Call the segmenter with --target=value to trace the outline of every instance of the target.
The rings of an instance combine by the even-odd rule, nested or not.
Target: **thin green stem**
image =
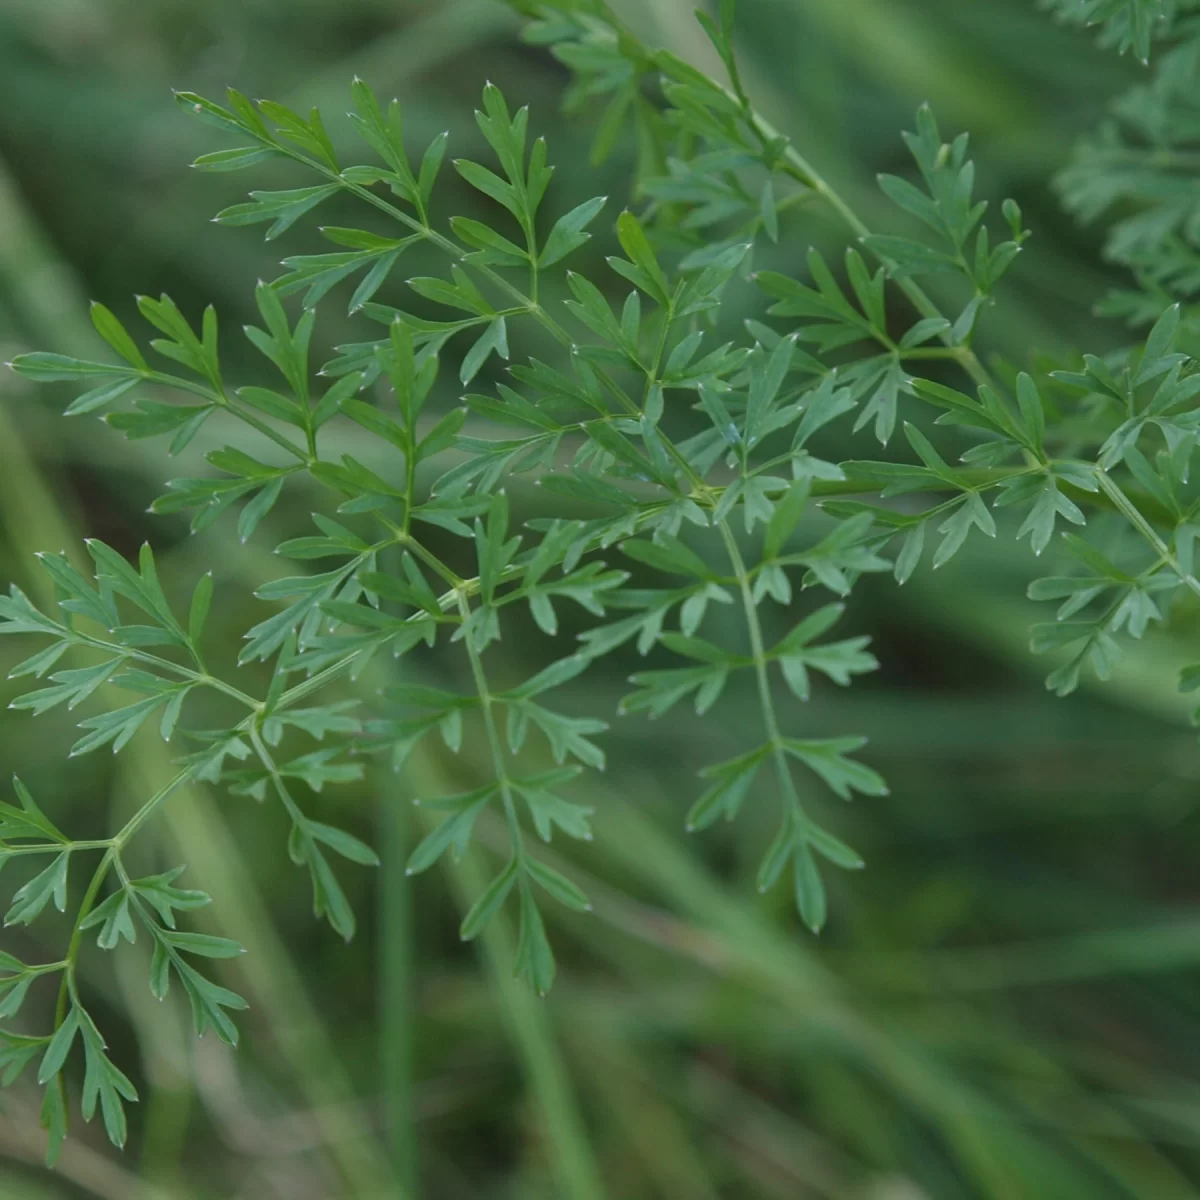
[[[5,844],[4,857],[7,858],[24,855],[59,853],[67,849],[73,852],[100,849],[108,849],[113,845],[111,838],[85,841],[53,842],[13,846]]]
[[[1193,593],[1200,597],[1200,580],[1183,568],[1174,553],[1146,518],[1119,486],[1103,469],[1096,468],[1095,476],[1100,487],[1117,508],[1154,549],[1162,560]]]
[[[170,671],[199,686],[209,686],[252,708],[257,708],[260,703],[241,690],[206,672],[202,673],[159,656],[71,630],[74,640],[92,647],[105,650],[121,658],[130,659]]]
[[[761,626],[751,588],[751,578],[742,555],[727,521],[721,521],[718,527],[741,594],[762,714],[768,737],[773,747],[777,746],[782,740],[774,707],[767,669],[766,651]]]
[[[107,841],[76,843],[64,848],[69,850],[105,847],[105,852],[93,875],[79,906],[64,961],[64,976],[57,1001],[54,1029],[58,1030],[66,1016],[68,997],[73,995],[75,967],[82,944],[83,924],[93,907],[100,889],[114,863],[118,863],[119,852],[170,795],[193,776],[196,767],[188,767],[179,773],[144,804],[115,836]]]
[[[126,846],[137,832],[174,792],[194,777],[197,767],[189,766],[178,773],[141,806],[112,839],[112,849],[117,853]]]
[[[278,767],[263,740],[257,722],[253,722],[248,731],[254,749],[271,780],[277,794],[285,809],[295,824],[302,825],[305,821],[304,814],[290,792]]]
[[[490,691],[480,654],[472,642],[470,632],[466,631],[463,638],[468,655],[473,679],[480,702],[493,767],[500,790],[513,857],[520,863],[524,860],[523,840],[516,805],[508,775],[506,761],[493,710],[494,698]],[[458,595],[458,608],[464,625],[470,619],[471,611],[466,596],[460,591]]]
[[[405,540],[404,545],[413,552],[415,556],[425,563],[440,576],[442,580],[452,588],[458,589],[462,587],[465,581],[436,555],[420,542],[410,536]]]
[[[538,260],[538,250],[534,220],[534,214],[527,211],[525,219],[521,222],[526,239],[526,244],[530,265],[529,297],[532,305],[538,307],[540,268]]]
[[[228,401],[224,407],[233,415],[294,456],[306,467],[311,466],[315,459],[315,452],[312,457],[296,445],[288,438],[266,422],[247,412],[242,408]]]
[[[564,1200],[603,1200],[605,1193],[573,1095],[568,1072],[543,1009],[536,1008],[533,998],[513,982],[511,975],[512,949],[506,927],[500,919],[494,919],[482,935],[489,964],[506,1001],[514,1035],[523,1058],[533,1092],[537,1096],[545,1120]],[[501,743],[494,719],[493,700],[480,657],[468,634],[464,639],[477,692],[480,699],[494,769],[500,787],[511,852],[519,864],[524,857],[522,837]],[[483,890],[483,882],[474,864],[464,861],[456,870],[468,885],[464,890],[463,903]],[[465,624],[471,613],[465,594],[458,593],[458,608]],[[523,874],[519,886],[529,886]]]
[[[409,529],[412,503],[405,503],[405,519],[400,525],[379,513],[375,513],[376,520],[393,535],[390,539],[371,548],[374,552],[391,545],[399,545],[411,551],[414,555],[422,560],[452,588],[461,586],[463,581],[450,567],[412,535]],[[412,497],[415,486],[415,477],[410,477],[406,483],[406,495]]]
[[[327,683],[346,673],[353,664],[353,658],[346,658],[335,663],[284,692],[272,708],[276,712],[289,707],[317,691]],[[254,718],[249,716],[238,729],[245,731]]]
[[[225,392],[207,384],[201,384],[163,372],[151,370],[143,373],[143,377],[153,382],[200,396],[235,416],[290,453],[307,466],[310,462],[310,456],[274,428],[233,401]]]
[[[26,964],[20,973],[35,976],[55,973],[63,970],[68,966],[67,961],[64,959],[55,962],[40,964]]]
[[[791,823],[792,828],[806,821],[795,787],[775,709],[768,671],[768,659],[757,608],[751,588],[751,576],[728,522],[721,521],[719,529],[737,581],[749,638],[761,713],[778,781],[785,825]]]
[[[109,872],[116,854],[115,848],[110,846],[97,866],[80,903],[64,959],[63,977],[59,989],[56,1005],[54,1027],[56,1033],[66,1019],[68,1001],[75,996],[75,969],[83,938],[83,924],[93,907],[102,885]]]

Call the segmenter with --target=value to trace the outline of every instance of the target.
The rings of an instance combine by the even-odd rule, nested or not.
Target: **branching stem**
[[[1177,577],[1196,595],[1200,597],[1200,583],[1195,576],[1184,570],[1174,553],[1142,513],[1104,469],[1097,469],[1095,476],[1100,487],[1116,508],[1145,539]]]

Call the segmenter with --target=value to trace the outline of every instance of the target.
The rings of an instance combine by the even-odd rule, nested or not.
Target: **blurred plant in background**
[[[144,1097],[121,1159],[81,1125],[53,1177],[40,1172],[35,1093],[24,1079],[3,1094],[7,1195],[570,1196],[625,1196],[1191,1196],[1197,1193],[1193,964],[1195,940],[1187,817],[1199,762],[1175,679],[1192,658],[1194,608],[1186,604],[1115,668],[1109,688],[1062,703],[1041,695],[1026,647],[1031,558],[1009,541],[977,555],[970,542],[941,572],[856,587],[849,620],[872,633],[883,671],[870,683],[780,713],[814,739],[863,730],[893,795],[837,813],[838,827],[872,865],[849,886],[831,878],[834,915],[819,945],[793,934],[782,897],[750,898],[772,816],[751,810],[727,833],[681,844],[675,833],[695,792],[694,767],[753,739],[757,713],[734,709],[719,727],[685,719],[617,721],[607,740],[611,769],[574,795],[595,810],[596,842],[569,866],[593,900],[593,916],[546,911],[564,967],[552,996],[539,1003],[510,979],[513,950],[497,926],[477,956],[457,942],[458,921],[482,888],[490,852],[468,854],[439,903],[433,874],[414,892],[401,871],[414,839],[396,796],[468,790],[488,775],[485,745],[454,755],[422,742],[397,778],[374,766],[359,787],[333,789],[321,809],[380,848],[385,867],[374,879],[348,878],[350,909],[372,916],[349,949],[311,925],[307,891],[277,849],[288,832],[282,814],[190,784],[164,810],[137,874],[184,860],[216,902],[194,918],[250,953],[213,964],[249,1004],[240,1051],[186,1038],[181,1010],[151,1002],[141,951],[82,959],[87,994]],[[82,316],[86,295],[103,296],[132,327],[134,291],[169,292],[190,315],[213,302],[229,326],[248,318],[247,283],[277,276],[276,245],[203,224],[238,197],[225,176],[185,176],[180,164],[215,147],[167,103],[170,86],[218,95],[226,84],[334,113],[352,75],[404,100],[407,141],[423,147],[449,128],[456,157],[487,154],[470,112],[484,77],[530,111],[558,166],[556,213],[605,191],[646,211],[688,198],[675,191],[630,195],[630,165],[656,151],[579,93],[568,124],[554,116],[565,79],[554,58],[517,40],[519,21],[499,4],[316,4],[273,6],[10,5],[0,16],[7,96],[0,124],[0,330],[6,358],[38,346],[91,359],[105,353]],[[904,172],[898,135],[919,100],[931,100],[946,127],[972,127],[985,192],[1016,195],[1037,237],[988,322],[986,350],[1018,367],[1074,366],[1065,347],[1121,350],[1123,331],[1092,316],[1093,302],[1115,285],[1109,310],[1146,321],[1192,291],[1178,262],[1191,252],[1186,150],[1187,113],[1133,126],[1148,142],[1126,187],[1101,195],[1088,148],[1062,178],[1067,203],[1085,215],[1145,213],[1178,236],[1165,269],[1139,256],[1154,239],[1127,218],[1108,247],[1146,290],[1136,294],[1059,211],[1044,183],[1138,69],[1015,2],[986,6],[796,2],[743,6],[739,27],[743,85],[874,228],[892,221],[870,175]],[[227,520],[197,532],[142,515],[160,487],[160,453],[58,416],[9,374],[0,437],[5,574],[45,605],[53,596],[30,566],[32,552],[79,547],[85,531],[127,553],[151,536],[165,593],[186,614],[186,587],[214,564],[222,603],[208,614],[208,641],[228,669],[243,630],[262,617],[250,589],[287,571],[266,549],[308,529],[318,494],[288,493],[243,541]],[[73,837],[108,837],[173,771],[153,729],[137,734],[119,759],[63,760],[78,735],[65,713],[43,718],[35,745],[20,713],[4,722],[5,758]],[[636,31],[715,74],[720,68],[685,4],[629,5]],[[804,279],[807,242],[837,254],[845,237],[829,215],[800,206],[796,235],[757,247],[757,266]],[[1142,55],[1166,5],[1091,5],[1114,38]],[[612,711],[639,659],[634,650],[586,676],[587,711]],[[1185,106],[1187,24],[1146,94]],[[176,474],[198,475],[226,437],[200,431],[178,456]],[[41,921],[20,940],[23,958],[51,959],[63,931]],[[526,638],[490,647],[506,679],[530,673]],[[224,339],[224,370],[267,382],[250,346]],[[322,349],[346,343],[350,326],[330,309],[313,334]],[[452,345],[433,404],[448,409],[459,392]],[[468,188],[448,178],[454,212],[491,215]],[[756,314],[752,290],[729,290],[723,321]],[[546,511],[514,475],[507,486],[518,513]],[[464,686],[445,659],[427,658],[430,685]],[[603,238],[577,269],[600,278]],[[836,463],[851,451],[831,433],[821,455]],[[502,827],[483,824],[483,842],[502,850]],[[335,198],[324,224],[351,224]],[[702,248],[685,226],[676,249]],[[350,129],[328,122],[338,148]],[[1056,357],[1029,363],[1031,344]],[[1195,337],[1186,307],[1179,338]]]

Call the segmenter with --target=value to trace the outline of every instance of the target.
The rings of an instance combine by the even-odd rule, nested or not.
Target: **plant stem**
[[[1162,560],[1193,593],[1200,597],[1200,582],[1191,574],[1185,571],[1175,555],[1150,523],[1119,486],[1103,469],[1096,469],[1095,476],[1104,494],[1110,498],[1116,508],[1138,531],[1160,556]]]
[[[125,847],[141,827],[176,790],[188,782],[195,775],[196,767],[189,766],[177,774],[145,802],[113,838],[113,850],[118,853]]]
[[[72,630],[75,640],[96,648],[105,650],[116,655],[170,671],[200,686],[212,687],[251,708],[259,708],[259,702],[237,688],[206,672],[198,672],[164,658]]]
[[[727,521],[720,521],[719,528],[723,543],[731,562],[742,599],[759,697],[765,727],[772,746],[777,747],[781,740],[767,669],[765,645],[756,605],[752,595],[750,577],[734,535]]]
[[[304,465],[310,465],[310,456],[277,430],[256,416],[247,412],[226,394],[210,385],[202,384],[163,372],[151,370],[144,372],[144,377],[153,382],[200,396],[230,413],[294,456]]]
[[[260,761],[270,777],[275,790],[289,816],[295,824],[303,826],[305,819],[304,814],[290,792],[277,765],[262,739],[256,722],[251,724],[248,731],[253,746]]]
[[[79,906],[64,960],[63,974],[59,989],[55,1012],[54,1033],[60,1028],[66,1018],[68,999],[75,995],[75,969],[82,942],[83,932],[83,923],[93,908],[100,889],[115,859],[115,850],[111,846],[105,853],[95,870]]]
[[[757,608],[751,588],[751,578],[735,537],[727,521],[721,521],[719,525],[722,540],[732,565],[739,590],[748,633],[761,713],[778,779],[785,821],[803,819],[783,745],[783,737],[779,726],[771,689],[765,645]]]
[[[500,790],[513,856],[519,864],[524,857],[523,842],[515,801],[508,776],[503,747],[496,725],[493,709],[494,698],[490,692],[480,655],[472,642],[470,632],[465,631],[463,638],[469,658],[473,678],[480,701],[493,767]],[[472,613],[467,600],[460,590],[458,594],[458,608],[465,626]]]
[[[194,773],[194,768],[189,767],[178,774],[145,803],[109,843],[101,860],[94,872],[77,911],[68,947],[64,957],[63,976],[56,1005],[54,1031],[60,1027],[67,1014],[67,1002],[75,987],[75,968],[82,944],[83,924],[93,907],[102,885],[112,867],[118,860],[119,851],[163,802]]]
[[[506,922],[495,916],[482,935],[485,956],[505,1002],[516,1043],[524,1061],[526,1072],[546,1124],[563,1200],[603,1200],[605,1195],[582,1120],[574,1103],[568,1071],[542,1006],[528,991],[513,980],[511,966],[515,954]],[[479,652],[474,648],[469,631],[464,637],[476,689],[479,695],[494,769],[500,787],[511,852],[520,864],[524,853],[518,817],[493,711],[493,702]],[[458,866],[454,878],[461,881],[460,904],[464,911],[487,884],[474,860],[469,857]],[[470,616],[470,606],[461,591],[457,601],[464,624]]]

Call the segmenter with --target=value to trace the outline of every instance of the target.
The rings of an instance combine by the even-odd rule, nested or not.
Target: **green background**
[[[847,622],[872,636],[883,671],[848,692],[828,689],[782,713],[805,737],[863,731],[893,793],[822,814],[869,862],[863,874],[830,876],[832,920],[819,941],[800,931],[786,894],[757,897],[752,879],[771,825],[768,811],[686,840],[681,830],[701,766],[738,741],[742,709],[658,722],[613,718],[607,774],[585,785],[598,837],[570,859],[597,912],[553,916],[560,982],[543,1003],[511,985],[503,944],[478,951],[457,941],[462,892],[487,865],[485,848],[458,873],[403,879],[414,792],[473,786],[489,769],[470,743],[458,759],[430,743],[399,779],[384,771],[320,797],[320,811],[382,847],[384,870],[343,872],[361,921],[350,948],[310,919],[307,878],[288,863],[279,813],[195,787],[174,799],[142,850],[147,865],[184,861],[215,901],[206,926],[248,946],[226,980],[250,1000],[240,1051],[191,1039],[178,1008],[152,1001],[139,948],[85,966],[116,1055],[143,1092],[123,1155],[78,1121],[56,1174],[45,1173],[30,1081],[0,1092],[0,1194],[6,1197],[398,1197],[550,1199],[570,1148],[567,1104],[538,1101],[569,1085],[611,1198],[1166,1199],[1200,1195],[1195,798],[1200,756],[1175,674],[1196,655],[1194,617],[1149,637],[1108,683],[1059,702],[1043,690],[1026,629],[1045,616],[1022,597],[1039,566],[1008,528],[934,575],[926,567],[903,589],[874,576],[856,590]],[[249,380],[257,370],[235,330],[253,317],[253,282],[318,242],[306,221],[274,243],[208,221],[249,187],[300,186],[289,174],[198,175],[186,163],[222,143],[177,111],[171,87],[219,97],[225,86],[324,111],[335,141],[346,142],[347,84],[356,73],[403,104],[413,145],[449,129],[452,156],[482,154],[471,111],[490,78],[549,140],[556,211],[600,192],[627,199],[631,146],[595,171],[587,165],[588,130],[558,114],[563,68],[519,39],[519,18],[494,0],[209,0],[6,0],[0,8],[0,358],[33,348],[97,355],[86,300],[99,298],[135,328],[134,293],[167,291],[193,319],[209,301],[221,312],[228,374]],[[1025,0],[744,0],[739,25],[747,84],[765,112],[875,225],[888,219],[873,174],[908,169],[899,135],[920,100],[932,102],[945,134],[970,129],[983,195],[1017,197],[1034,236],[1000,294],[982,350],[1017,363],[1120,345],[1124,332],[1090,310],[1121,274],[1100,261],[1101,230],[1080,230],[1061,212],[1050,183],[1077,139],[1144,69],[1054,25]],[[130,552],[149,537],[170,591],[181,598],[210,566],[219,586],[209,637],[231,663],[242,632],[265,612],[252,587],[285,571],[268,547],[302,529],[321,495],[298,486],[245,546],[227,519],[191,538],[183,521],[145,515],[168,475],[201,473],[216,431],[168,465],[158,443],[129,443],[90,418],[60,418],[64,399],[0,373],[0,576],[37,593],[34,551],[78,550],[83,533]],[[0,764],[22,776],[64,828],[95,837],[162,782],[170,757],[148,728],[123,755],[68,761],[73,715],[0,719]],[[642,0],[617,6],[649,39],[707,67],[711,57],[685,0]],[[825,217],[804,212],[760,263],[797,272],[809,242],[838,251],[841,234]],[[575,687],[576,710],[611,716],[637,658],[612,658]],[[492,651],[502,675],[531,669],[564,651],[522,628]],[[441,212],[473,213],[473,196],[446,171]],[[331,305],[316,334],[324,347],[356,336]],[[63,933],[48,921],[14,939],[30,955]],[[461,666],[449,656],[420,664],[456,680]],[[519,479],[511,487],[521,516],[538,503]],[[602,279],[601,237],[582,270]],[[29,651],[0,645],[0,669]]]

